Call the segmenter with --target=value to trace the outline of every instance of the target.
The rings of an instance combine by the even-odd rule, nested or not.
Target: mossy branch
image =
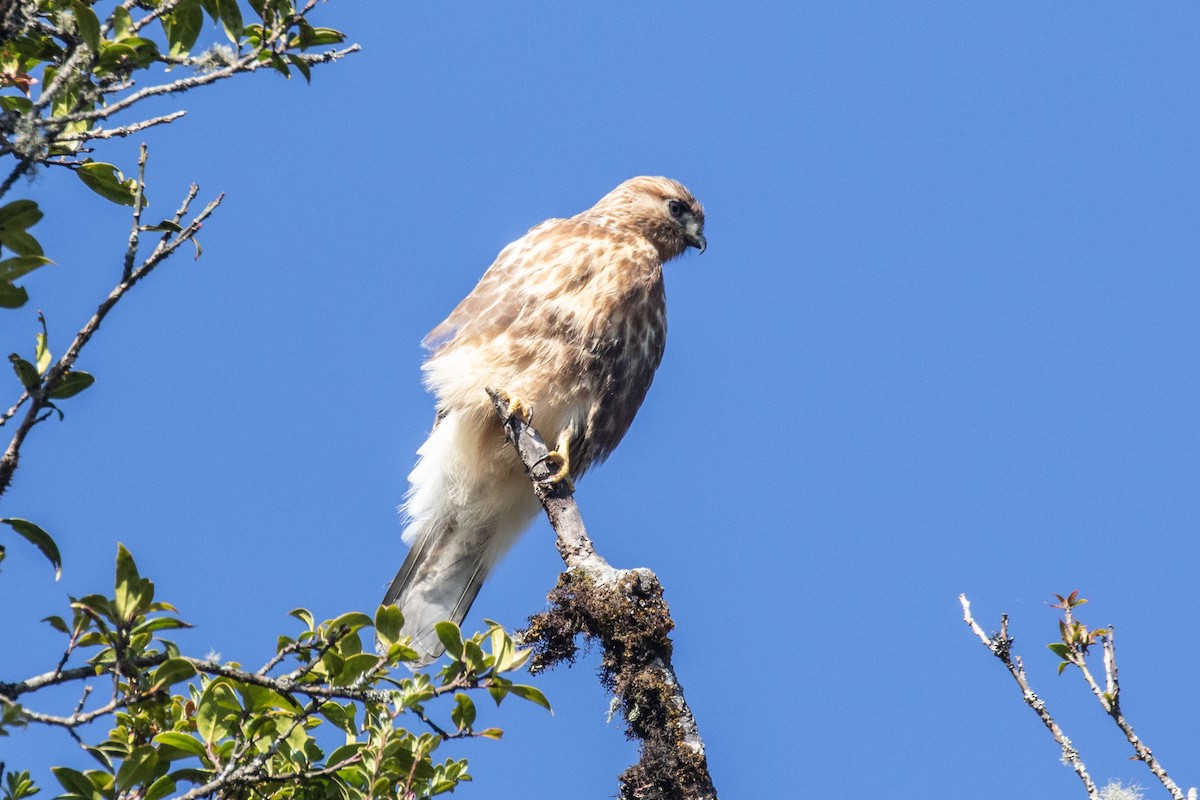
[[[536,652],[530,666],[534,672],[575,660],[577,634],[600,643],[602,650],[601,682],[612,692],[626,722],[628,736],[641,742],[640,760],[620,776],[620,797],[626,800],[715,800],[716,795],[698,728],[671,662],[672,644],[668,634],[674,627],[659,579],[649,569],[615,570],[597,553],[587,533],[568,481],[550,483],[545,480],[547,447],[538,431],[518,415],[511,414],[508,399],[501,391],[488,390],[508,437],[521,459],[556,534],[557,546],[567,568],[549,595],[551,609],[531,618],[522,640]]]

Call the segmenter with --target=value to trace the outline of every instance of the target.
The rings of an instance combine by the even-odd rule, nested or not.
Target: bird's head
[[[704,209],[688,189],[678,182],[664,177],[641,176],[625,181],[603,198],[587,213],[601,215],[609,221],[633,227],[656,247],[663,262],[675,257],[691,246],[703,252],[707,245],[704,233]]]

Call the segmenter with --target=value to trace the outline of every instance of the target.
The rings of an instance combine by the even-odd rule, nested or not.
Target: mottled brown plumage
[[[640,177],[624,182],[586,211],[568,219],[548,219],[505,248],[472,291],[424,341],[432,352],[425,365],[426,383],[438,399],[438,423],[419,453],[405,508],[411,521],[403,537],[413,547],[384,601],[397,603],[406,614],[405,630],[429,659],[441,652],[431,626],[442,619],[462,620],[487,574],[537,512],[537,503],[519,460],[508,446],[484,388],[500,389],[533,409],[533,422],[546,440],[569,446],[569,473],[575,479],[608,456],[625,434],[645,396],[664,351],[666,328],[662,265],[689,247],[705,248],[703,208],[681,184],[663,177]]]

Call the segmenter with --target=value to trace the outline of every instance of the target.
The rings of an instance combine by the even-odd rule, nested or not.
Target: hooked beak
[[[689,246],[698,249],[701,254],[706,250],[707,244],[706,239],[700,227],[695,221],[691,221],[687,226],[685,233],[685,238]]]

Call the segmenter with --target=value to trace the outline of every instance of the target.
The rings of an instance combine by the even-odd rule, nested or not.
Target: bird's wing
[[[426,336],[421,344],[435,352],[456,339],[488,340],[539,312],[539,301],[553,285],[571,287],[577,275],[586,275],[591,265],[593,255],[607,251],[610,233],[606,228],[576,218],[546,220],[504,248],[474,288],[445,319]]]

